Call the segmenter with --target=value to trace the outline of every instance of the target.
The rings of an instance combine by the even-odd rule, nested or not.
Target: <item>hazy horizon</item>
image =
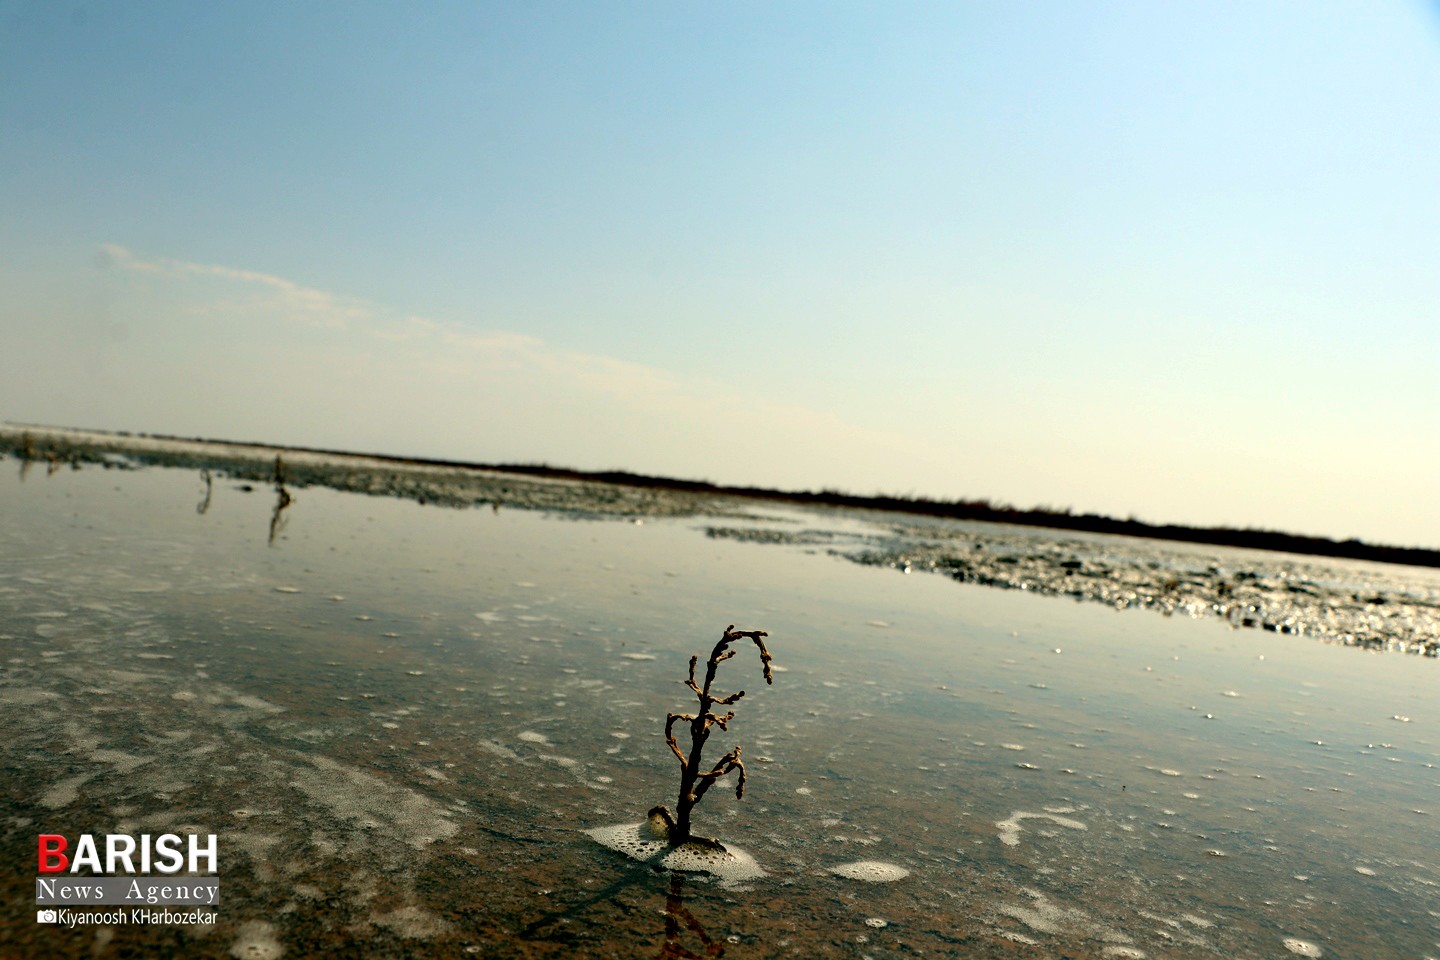
[[[1200,526],[1254,527],[1404,546],[1440,546],[1440,513],[1430,507],[1440,466],[1440,197],[1432,188],[1440,141],[1440,8],[1435,3],[979,5],[620,5],[592,9],[548,4],[142,5],[0,2],[0,276],[1,420],[488,462],[538,462],[757,486],[982,499]]]

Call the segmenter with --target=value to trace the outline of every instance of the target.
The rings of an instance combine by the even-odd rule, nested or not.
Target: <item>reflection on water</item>
[[[197,505],[196,510],[199,515],[207,514],[213,498],[213,479],[209,468],[201,469],[200,477],[204,485],[204,495],[201,501]]]
[[[1082,957],[1282,955],[1397,957],[1436,955],[1440,883],[1433,661],[1329,647],[1301,637],[997,591],[853,565],[805,543],[778,545],[705,537],[701,520],[563,523],[520,510],[453,510],[307,488],[303,521],[274,543],[283,507],[217,475],[197,511],[193,472],[81,470],[30,483],[0,482],[0,608],[3,855],[29,864],[38,832],[218,832],[224,899],[214,928],[128,926],[69,930],[32,924],[26,870],[4,874],[6,955],[319,955],[715,957],[1065,954]],[[675,761],[662,732],[691,652],[729,622],[764,624],[781,682],[750,691],[732,729],[752,770],[744,801],[700,805],[697,829],[748,850],[763,872],[735,884],[642,863],[597,843],[584,832],[635,821],[675,792]],[[835,514],[837,531],[865,525]]]
[[[720,957],[724,955],[724,947],[710,938],[705,929],[686,906],[683,894],[684,874],[676,872],[671,874],[668,894],[664,912],[665,922],[664,939],[656,960],[697,960],[701,957]],[[686,946],[693,938],[695,950]]]
[[[284,528],[286,520],[281,517],[293,502],[293,498],[285,486],[286,474],[282,457],[278,453],[275,458],[273,472],[273,487],[276,495],[276,499],[270,521],[269,529],[268,544],[273,546],[277,536]]]

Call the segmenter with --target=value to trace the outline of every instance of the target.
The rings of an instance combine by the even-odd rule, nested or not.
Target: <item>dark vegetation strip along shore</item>
[[[1153,524],[1133,518],[1124,519],[1046,507],[1022,509],[984,499],[939,500],[895,495],[862,496],[831,489],[816,491],[790,491],[654,476],[618,470],[584,471],[541,464],[492,464],[362,453],[318,448],[161,435],[83,431],[112,438],[117,449],[125,449],[126,438],[199,444],[221,448],[259,447],[283,453],[299,453],[338,458],[357,458],[404,466],[484,471],[547,479],[606,484],[634,488],[807,505],[835,506],[952,519],[977,521],[1283,552],[1298,554],[1440,568],[1440,549],[1372,544],[1356,539],[1339,540],[1260,529]],[[32,439],[23,425],[8,425],[0,434],[0,449],[22,457],[65,460],[83,453],[84,443],[55,443],[69,428],[32,427],[39,437]],[[147,458],[139,451],[130,451],[141,462]]]

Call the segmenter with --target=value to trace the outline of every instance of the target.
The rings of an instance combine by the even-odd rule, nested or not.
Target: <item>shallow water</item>
[[[317,489],[298,489],[269,544],[275,493],[217,477],[209,504],[195,472],[89,470],[0,475],[0,714],[5,901],[0,943],[6,955],[347,956],[894,956],[926,954],[1118,956],[1440,956],[1435,660],[1325,645],[1312,639],[981,587],[851,564],[814,538],[784,545],[705,536],[705,518],[575,521],[512,510],[457,510]],[[640,821],[653,803],[673,803],[676,763],[661,738],[665,712],[688,708],[684,669],[729,624],[767,630],[779,672],[767,688],[752,648],[721,667],[719,685],[747,691],[729,733],[714,732],[713,755],[742,742],[750,778],[741,802],[721,782],[697,809],[697,828],[747,850],[765,873],[741,883],[654,869],[600,845],[583,831]],[[218,832],[223,901],[214,927],[48,927],[31,922],[36,833]],[[864,535],[870,521],[842,514],[772,511],[774,524]],[[856,862],[908,870],[892,882],[868,882]]]

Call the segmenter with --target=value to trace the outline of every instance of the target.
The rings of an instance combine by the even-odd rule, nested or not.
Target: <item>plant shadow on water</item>
[[[0,879],[0,952],[8,956],[764,956],[1033,955],[1036,949],[1078,957],[1434,954],[1440,928],[1428,906],[1440,884],[1433,802],[1439,759],[1429,660],[1332,648],[1309,639],[1085,605],[863,568],[815,549],[837,537],[776,544],[708,537],[689,520],[570,523],[522,510],[449,510],[307,486],[277,462],[265,502],[213,473],[197,508],[194,471],[87,469],[0,483],[0,641],[2,645],[0,855],[19,865]],[[673,793],[676,758],[665,733],[691,641],[740,609],[778,636],[775,693],[761,686],[732,725],[752,774],[744,802],[707,808],[705,830],[752,851],[757,871],[738,878],[655,868],[673,846],[634,823],[627,843],[656,859],[619,856],[592,838]],[[218,833],[224,893],[214,926],[43,927],[30,915],[36,833]],[[769,520],[854,533],[867,522],[846,514],[779,513]],[[292,486],[305,486],[304,522],[286,529]]]

